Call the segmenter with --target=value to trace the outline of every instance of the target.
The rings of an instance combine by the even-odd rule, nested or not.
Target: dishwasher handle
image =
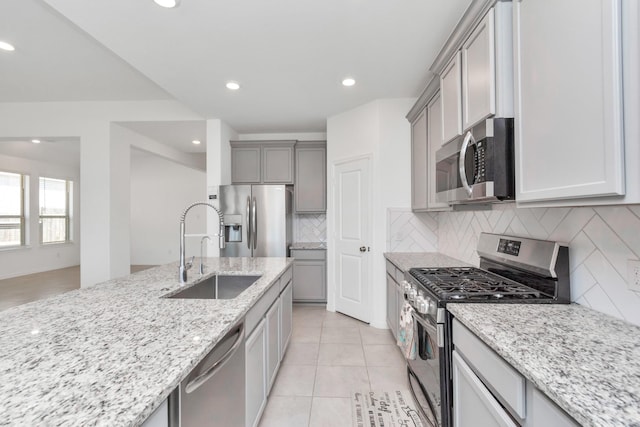
[[[236,352],[243,342],[245,333],[244,323],[239,325],[237,332],[237,337],[234,343],[228,351],[219,359],[215,362],[200,375],[188,382],[185,388],[185,393],[192,393],[217,373],[224,365]]]

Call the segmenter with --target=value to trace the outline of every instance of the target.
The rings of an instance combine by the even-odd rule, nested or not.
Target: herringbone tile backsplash
[[[293,240],[296,242],[326,242],[326,214],[298,214],[293,216],[293,223],[294,233]]]
[[[437,213],[413,213],[410,209],[390,208],[387,211],[387,251],[392,252],[432,252],[438,250],[438,222]]]
[[[622,206],[564,208],[542,208],[520,209],[511,204],[497,204],[489,211],[445,212],[438,214],[438,251],[478,266],[479,260],[475,250],[480,232],[489,232],[564,242],[569,244],[572,300],[640,326],[640,294],[627,289],[627,260],[640,260],[640,205]]]

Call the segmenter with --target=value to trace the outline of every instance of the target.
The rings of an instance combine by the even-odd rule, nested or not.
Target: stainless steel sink
[[[246,289],[258,280],[262,276],[252,275],[215,275],[175,294],[167,298],[194,299],[231,299],[235,298]]]

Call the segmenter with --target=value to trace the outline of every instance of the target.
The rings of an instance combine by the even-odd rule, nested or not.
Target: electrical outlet
[[[640,260],[628,260],[628,270],[627,283],[629,289],[636,292],[640,292]]]

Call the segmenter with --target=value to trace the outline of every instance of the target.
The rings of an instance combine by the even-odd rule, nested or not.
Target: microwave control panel
[[[477,183],[484,182],[487,180],[486,173],[486,167],[487,155],[486,144],[484,140],[476,142],[475,161],[475,177],[474,182]]]

